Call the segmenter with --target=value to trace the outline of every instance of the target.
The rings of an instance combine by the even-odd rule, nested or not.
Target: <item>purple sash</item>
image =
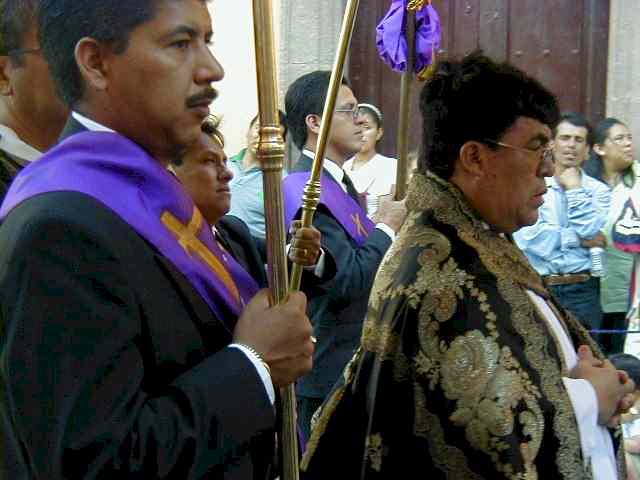
[[[70,191],[86,194],[106,205],[152,244],[182,272],[222,322],[229,318],[229,312],[237,317],[247,302],[255,295],[259,288],[254,280],[232,256],[223,252],[216,242],[211,229],[176,178],[145,152],[141,147],[117,133],[99,132],[82,132],[69,138],[23,170],[15,179],[0,209],[0,219],[6,217],[13,208],[30,197],[47,192]]]
[[[339,184],[323,174],[321,178],[321,192],[320,203],[327,207],[336,220],[340,223],[357,245],[362,246],[375,227],[374,223],[368,218],[365,212],[357,202],[343,190]],[[310,177],[310,172],[297,172],[288,175],[283,181],[283,191],[285,211],[285,220],[287,227],[295,219],[300,210],[305,186]]]

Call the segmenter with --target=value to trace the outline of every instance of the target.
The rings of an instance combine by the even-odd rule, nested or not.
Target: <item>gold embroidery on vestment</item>
[[[380,472],[382,465],[382,461],[384,453],[384,450],[382,438],[380,434],[375,434],[367,437],[365,441],[365,447],[367,460],[371,466],[372,470]]]

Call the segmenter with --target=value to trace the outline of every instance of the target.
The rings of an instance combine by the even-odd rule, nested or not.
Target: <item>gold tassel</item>
[[[431,0],[411,0],[407,6],[407,10],[416,11],[420,10],[426,6],[431,4]]]
[[[424,68],[419,72],[417,74],[417,78],[421,81],[425,81],[429,80],[436,70],[436,64],[437,60],[436,55],[435,46],[432,46],[432,54],[431,63]]]

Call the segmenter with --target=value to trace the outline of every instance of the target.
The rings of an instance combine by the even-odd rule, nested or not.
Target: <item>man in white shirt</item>
[[[55,91],[55,87],[39,45],[35,0],[5,0],[0,5],[0,200],[1,202],[12,180],[21,169],[55,144],[65,123],[68,113],[68,109],[59,98]]]

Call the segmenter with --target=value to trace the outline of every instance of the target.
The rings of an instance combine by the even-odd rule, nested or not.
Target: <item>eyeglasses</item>
[[[524,147],[519,147],[508,144],[501,142],[485,139],[484,141],[495,145],[520,151],[527,153],[534,153],[538,155],[540,159],[544,162],[548,162],[555,163],[552,147],[548,145],[541,147],[537,149],[532,149]]]
[[[613,138],[609,138],[609,141],[610,140],[617,145],[621,145],[625,144],[625,141],[631,144],[633,140],[633,136],[630,134],[627,135],[619,135]]]
[[[354,121],[357,120],[360,114],[360,108],[357,104],[352,107],[348,108],[337,108],[333,111],[336,113],[350,113]]]

